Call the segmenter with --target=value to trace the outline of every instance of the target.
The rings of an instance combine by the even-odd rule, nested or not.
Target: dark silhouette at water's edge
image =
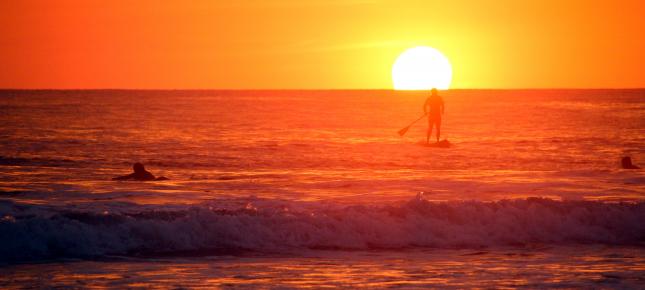
[[[151,173],[145,169],[143,164],[137,162],[133,166],[133,173],[126,175],[112,178],[112,180],[123,180],[146,181],[157,181],[168,180],[168,178],[162,176],[157,178]]]

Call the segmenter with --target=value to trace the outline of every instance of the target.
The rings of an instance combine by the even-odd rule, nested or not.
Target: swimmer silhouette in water
[[[133,166],[133,173],[126,175],[112,178],[112,180],[124,180],[147,181],[155,181],[168,180],[168,178],[162,176],[157,178],[152,174],[146,170],[145,169],[143,164],[137,162]]]
[[[442,97],[438,95],[438,91],[435,87],[431,91],[431,95],[426,100],[423,107],[424,112],[428,117],[428,127],[427,134],[426,143],[429,143],[430,138],[432,134],[433,124],[436,128],[436,139],[439,143],[441,124],[442,116],[444,113],[445,106]]]
[[[641,168],[637,166],[632,164],[632,162],[631,157],[627,156],[626,156],[621,159],[621,165],[623,169],[639,169]]]

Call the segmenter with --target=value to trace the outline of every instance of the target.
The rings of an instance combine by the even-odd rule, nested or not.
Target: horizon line
[[[404,92],[427,91],[431,89],[417,90],[398,90],[391,88],[301,88],[288,88],[284,89],[274,88],[0,88],[0,91],[399,91]],[[475,90],[644,90],[645,87],[594,87],[590,88],[574,87],[553,87],[551,88],[541,87],[539,88],[452,88],[440,91]]]

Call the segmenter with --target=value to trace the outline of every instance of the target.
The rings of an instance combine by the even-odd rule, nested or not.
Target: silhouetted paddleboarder
[[[426,143],[430,144],[429,143],[430,136],[432,135],[433,126],[436,127],[436,137],[437,143],[439,142],[442,116],[444,113],[445,108],[444,103],[442,97],[438,95],[438,91],[435,87],[431,91],[431,95],[427,98],[423,106],[424,113],[428,116],[428,126]]]
[[[151,173],[146,170],[145,169],[143,164],[137,162],[133,166],[133,173],[126,175],[112,178],[112,180],[124,180],[147,181],[153,181],[168,180],[168,178],[164,177],[155,178],[155,176]]]

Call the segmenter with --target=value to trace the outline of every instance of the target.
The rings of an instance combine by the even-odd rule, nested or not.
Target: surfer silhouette
[[[112,178],[112,180],[127,180],[144,181],[167,180],[169,179],[165,177],[162,177],[156,178],[153,174],[146,170],[145,169],[143,164],[137,162],[133,166],[133,173],[126,175]]]
[[[439,143],[441,124],[442,116],[444,113],[445,106],[442,97],[438,95],[438,91],[435,87],[431,91],[431,95],[427,98],[423,106],[424,113],[428,116],[428,126],[426,142],[429,144],[429,141],[432,134],[433,126],[436,127],[436,139]]]

